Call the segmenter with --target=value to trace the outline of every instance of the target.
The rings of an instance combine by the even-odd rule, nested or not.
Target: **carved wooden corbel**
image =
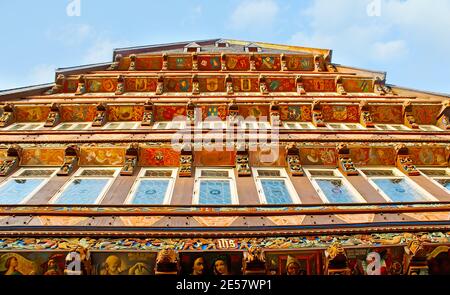
[[[360,124],[364,127],[369,128],[373,128],[375,127],[370,111],[369,105],[367,101],[364,100],[360,102]]]
[[[269,93],[265,77],[262,75],[260,75],[259,80],[259,85],[260,93],[266,95],[264,94],[269,94]]]
[[[7,104],[3,106],[3,112],[0,118],[0,127],[4,127],[8,126],[14,122],[15,120],[14,107],[15,106],[11,104]]]
[[[18,145],[12,145],[8,148],[6,158],[2,159],[0,159],[0,176],[7,176],[9,175],[19,166],[20,160],[22,153],[22,148]]]
[[[79,75],[78,78],[78,83],[77,88],[75,94],[76,95],[81,95],[86,93],[86,83],[84,75]]]
[[[139,150],[139,144],[137,143],[132,143],[130,145],[126,151],[125,158],[125,162],[120,172],[120,175],[129,176],[133,175],[134,171],[137,166],[138,162]]]
[[[152,101],[148,99],[144,105],[144,109],[143,118],[141,124],[141,126],[150,126],[153,124],[154,118],[154,105]]]
[[[162,69],[163,71],[167,71],[168,69],[168,64],[169,66],[168,59],[168,55],[167,53],[163,53],[162,56]]]
[[[345,175],[350,176],[354,176],[359,174],[355,167],[353,162],[350,156],[350,150],[347,145],[348,144],[342,143],[337,145],[336,149],[338,157],[338,169]]]
[[[51,106],[49,115],[48,116],[44,125],[46,127],[53,127],[59,124],[61,120],[60,109],[59,104],[53,103]]]
[[[272,126],[274,126],[278,127],[282,125],[282,123],[280,119],[280,109],[279,105],[277,101],[272,101],[270,105],[270,122]]]
[[[162,95],[164,92],[164,77],[163,75],[159,75],[157,81],[157,85],[155,94],[158,95]]]
[[[445,130],[450,130],[450,100],[448,100],[443,102],[442,107],[437,117],[437,126],[442,129]]]
[[[226,75],[225,79],[226,87],[226,91],[228,95],[230,95],[234,94],[233,80],[232,79],[230,75],[228,75],[230,74]]]
[[[229,120],[234,123],[239,115],[239,109],[238,105],[237,105],[235,100],[233,98],[228,105],[228,114]]]
[[[195,119],[195,105],[190,98],[189,100],[186,107],[186,112],[187,120],[190,121],[190,122],[192,125]]]
[[[317,127],[324,127],[326,126],[324,120],[323,121],[322,109],[320,101],[314,101],[312,104],[312,124]]]
[[[178,253],[173,249],[167,248],[158,252],[156,260],[155,269],[155,275],[174,275],[178,274],[180,266],[179,265],[179,258]]]
[[[192,70],[194,71],[198,71],[198,54],[195,52],[193,52],[192,55]]]
[[[386,85],[384,79],[383,81],[380,77],[376,77],[373,82],[374,84],[374,92],[379,95],[393,94],[392,89],[388,86]]]
[[[314,71],[317,72],[322,72],[324,71],[323,66],[323,56],[321,55],[315,55],[314,58]]]
[[[128,70],[129,71],[135,71],[136,69],[136,62],[137,56],[135,54],[132,54],[129,56],[130,60],[130,64]]]
[[[339,242],[335,242],[325,250],[325,268],[324,275],[351,275],[351,270],[348,265],[347,255],[344,249]]]
[[[80,152],[80,150],[79,146],[75,145],[69,145],[65,150],[64,162],[63,164],[57,173],[58,176],[67,176],[71,174],[77,169],[79,160]]]
[[[251,176],[251,170],[249,165],[249,161],[248,146],[246,145],[242,145],[244,146],[237,147],[236,158],[236,162],[235,164],[238,175],[239,176],[244,176],[242,177]]]
[[[255,56],[252,52],[250,55],[250,71],[256,71],[256,61]]]
[[[195,73],[193,76],[192,74],[192,94],[196,95],[199,94],[200,94],[199,83],[198,77]]]
[[[99,126],[103,126],[106,122],[107,106],[105,103],[101,103],[97,105],[96,114],[96,115],[92,124],[92,126],[94,126],[98,127]]]
[[[248,251],[244,252],[243,259],[243,275],[266,275],[266,259],[264,251],[261,247],[257,246],[251,246]]]
[[[221,71],[227,71],[226,56],[226,54],[222,53],[221,56]]]
[[[328,71],[329,72],[333,73],[337,73],[338,71],[335,65],[329,62],[326,62],[326,67]]]
[[[121,54],[117,54],[114,59],[114,62],[109,66],[107,70],[113,71],[114,70],[118,70],[119,68],[120,63],[122,59],[123,58]]]
[[[290,172],[292,176],[303,176],[304,174],[303,169],[300,162],[300,152],[299,148],[297,148],[295,144],[291,143],[286,146],[287,153],[286,154],[286,160],[288,167],[288,172]]]
[[[296,85],[297,93],[300,95],[305,95],[306,93],[306,91],[304,87],[303,79],[301,75],[298,75],[296,78]]]
[[[55,94],[62,93],[64,89],[64,85],[65,77],[63,74],[58,74],[57,79],[56,77],[55,85],[49,90],[44,94],[49,95]]]
[[[120,95],[124,94],[125,90],[125,86],[124,77],[121,75],[119,75],[117,79],[117,87],[115,93],[115,95]]]
[[[193,155],[192,146],[184,146],[180,154],[180,169],[179,176],[182,177],[191,177],[193,174]]]
[[[288,71],[287,64],[287,59],[285,54],[283,52],[280,56],[281,64],[281,70],[284,71]]]
[[[346,95],[347,93],[343,84],[342,78],[339,76],[337,77],[336,78],[336,89],[338,90],[336,90],[338,94],[342,95]]]
[[[412,129],[419,129],[419,127],[415,120],[414,116],[412,112],[412,105],[410,101],[405,101],[403,105],[403,117],[404,125]]]
[[[420,173],[416,168],[409,154],[409,150],[406,146],[405,144],[400,144],[395,147],[396,153],[396,167],[403,173],[409,176],[415,176],[420,175]]]

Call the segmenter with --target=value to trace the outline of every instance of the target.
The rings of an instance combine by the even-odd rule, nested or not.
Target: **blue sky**
[[[133,0],[124,1],[90,0],[43,0],[37,1],[13,0],[0,0],[2,42],[0,48],[1,63],[0,74],[0,89],[5,89],[53,81],[55,68],[110,61],[113,48],[219,37],[333,49],[333,62],[376,70],[387,71],[388,83],[419,89],[439,92],[450,93],[450,1],[446,0],[232,0],[211,1],[193,0],[188,1],[176,0],[155,1]],[[68,16],[67,5],[80,3],[80,16]]]

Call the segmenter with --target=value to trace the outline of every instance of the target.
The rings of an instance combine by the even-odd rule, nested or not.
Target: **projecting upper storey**
[[[220,39],[211,39],[199,41],[175,43],[118,49],[114,50],[112,62],[107,63],[58,69],[55,74],[55,83],[0,92],[0,101],[12,101],[45,96],[50,100],[53,96],[70,98],[77,95],[98,97],[123,96],[167,96],[190,97],[214,96],[287,97],[293,96],[314,97],[356,96],[363,98],[384,98],[413,99],[417,98],[438,101],[447,100],[450,96],[446,95],[407,89],[385,84],[386,73],[355,68],[332,63],[332,50],[254,42]]]

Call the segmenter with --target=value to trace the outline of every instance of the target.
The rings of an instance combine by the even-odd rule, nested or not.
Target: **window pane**
[[[410,182],[402,178],[397,179],[373,179],[374,183],[394,202],[406,202],[423,201],[428,200],[423,196],[412,186]]]
[[[116,123],[111,123],[106,126],[105,129],[115,129],[119,128],[120,124],[119,122],[114,122]]]
[[[58,130],[67,130],[74,124],[68,123],[64,123],[60,125],[57,129]]]
[[[261,180],[261,182],[264,192],[265,197],[268,204],[291,204],[292,200],[288,191],[284,180],[267,180],[263,179],[265,180]]]
[[[131,129],[135,127],[136,123],[134,122],[126,122],[122,124],[121,129]]]
[[[199,204],[232,204],[231,195],[231,190],[230,185],[231,185],[229,180],[201,180],[200,185]]]
[[[94,204],[96,200],[109,181],[106,179],[76,179],[65,189],[63,193],[56,202],[58,204]]]
[[[450,178],[445,178],[447,179],[436,179],[436,181],[442,185],[444,187],[449,190],[450,190]]]
[[[0,189],[0,204],[18,204],[34,190],[40,185],[41,185],[44,179],[9,179]]]
[[[25,127],[27,125],[25,124],[17,124],[13,125],[10,129],[9,127],[9,130],[19,130]]]
[[[169,180],[141,180],[132,201],[132,204],[163,204],[166,192],[168,188]]]
[[[331,204],[332,203],[347,203],[360,202],[353,194],[343,182],[342,180],[334,179],[336,180],[326,179],[317,179],[316,181],[319,186]]]
[[[82,130],[88,127],[89,123],[81,123],[74,125],[75,126],[71,129],[76,130]]]

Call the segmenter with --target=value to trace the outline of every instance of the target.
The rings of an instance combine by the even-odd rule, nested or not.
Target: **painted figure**
[[[197,257],[194,261],[193,263],[191,275],[204,275],[206,267],[205,266],[205,261],[203,257]]]
[[[225,258],[218,258],[214,261],[213,266],[213,274],[216,275],[229,275],[228,265]]]

